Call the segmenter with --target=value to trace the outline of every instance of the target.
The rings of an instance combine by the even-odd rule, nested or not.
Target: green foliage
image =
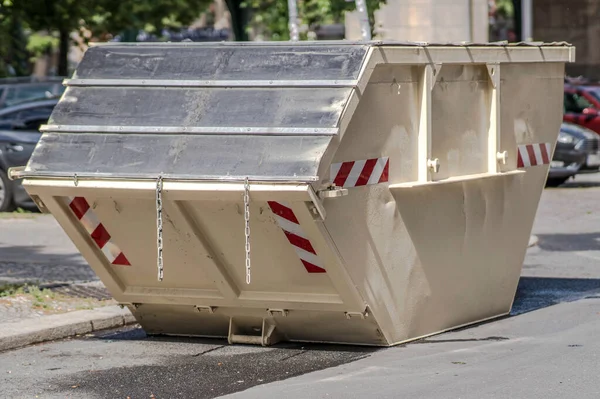
[[[289,16],[287,0],[247,0],[241,4],[250,10],[252,16],[248,28],[257,32],[268,40],[289,40],[289,33],[288,20]],[[355,10],[355,2],[343,0],[298,0],[298,16],[301,29],[301,39],[307,39],[307,31],[318,24],[344,23],[344,12]],[[380,8],[381,4],[385,4],[385,0],[368,0],[366,1],[372,33],[375,25],[374,12]]]
[[[153,32],[164,27],[179,27],[190,23],[199,17],[202,12],[206,10],[211,1],[207,0],[51,0],[29,0],[16,2],[10,6],[12,12],[23,16],[30,28],[34,31],[44,30],[49,31],[73,31],[83,27],[98,35],[106,33],[117,34],[124,30],[131,29],[147,29]]]
[[[37,58],[43,55],[51,53],[51,51],[57,48],[59,44],[59,39],[53,36],[47,35],[42,35],[35,33],[30,35],[26,49],[31,55],[33,59]]]
[[[275,41],[286,40],[290,40],[288,25],[288,20],[289,16],[287,2],[286,0],[249,0],[242,3],[242,7],[250,9],[252,16],[247,29],[248,31],[255,30],[259,35],[263,35],[267,38]]]
[[[28,42],[23,40],[20,47],[24,52],[26,46],[34,56],[38,56],[57,46],[60,52],[59,75],[67,74],[67,55],[70,42],[70,34],[75,31],[89,31],[94,36],[102,40],[123,32],[136,32],[143,29],[154,33],[162,28],[176,28],[190,23],[199,17],[201,13],[207,9],[212,0],[18,0],[0,0],[0,55],[11,54],[9,47],[12,39],[19,36],[12,28],[16,23],[25,25],[32,32],[47,32],[47,37],[32,35]],[[2,68],[3,58],[0,62],[0,76]],[[135,38],[135,34],[127,36]],[[19,26],[21,34],[23,29]]]
[[[513,17],[514,15],[514,7],[513,0],[496,0],[496,4],[498,11],[504,12],[507,17]]]
[[[212,0],[95,0],[96,9],[92,17],[85,20],[85,25],[95,34],[109,33],[116,34],[126,30],[136,30],[143,29],[148,32],[154,33],[163,28],[178,28],[189,24],[198,18],[209,6]]]
[[[12,75],[20,76],[28,73],[28,55],[25,48],[26,40],[23,30],[23,21],[12,13],[12,2],[7,0],[0,1],[0,77],[6,77]]]
[[[5,285],[0,285],[0,298],[23,294],[25,293],[26,285],[18,284],[3,284]]]

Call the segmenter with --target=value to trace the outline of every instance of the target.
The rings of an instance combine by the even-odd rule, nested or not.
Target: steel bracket
[[[8,173],[7,173],[9,180],[13,181],[22,178],[21,174],[25,171],[26,166],[19,166],[17,167],[11,167],[8,169]]]
[[[289,312],[287,309],[267,309],[267,311],[268,315],[272,317],[277,316],[287,317]]]
[[[244,323],[240,324],[234,318],[230,318],[228,341],[231,344],[243,344],[267,346],[273,345],[282,340],[283,338],[282,334],[278,331],[276,325],[272,320],[262,319],[260,330],[258,327],[253,330],[260,332],[260,335],[248,335],[249,326]]]
[[[345,315],[348,320],[355,318],[366,319],[368,316],[369,318],[369,309],[368,307],[362,312],[345,312]]]
[[[214,314],[217,308],[218,307],[210,306],[202,306],[196,305],[195,307],[198,312],[201,313],[205,312],[210,314]]]

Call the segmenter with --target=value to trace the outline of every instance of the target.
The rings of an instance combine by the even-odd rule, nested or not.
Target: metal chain
[[[157,222],[157,256],[158,278],[159,282],[163,280],[163,231],[162,208],[162,199],[163,179],[160,175],[157,180],[156,189],[156,208],[157,216],[156,214]]]
[[[246,283],[250,285],[251,279],[251,269],[250,246],[250,209],[249,207],[250,203],[250,199],[249,195],[250,187],[249,182],[246,176],[244,187],[245,190],[244,195],[244,208],[245,230],[245,256],[246,278]]]

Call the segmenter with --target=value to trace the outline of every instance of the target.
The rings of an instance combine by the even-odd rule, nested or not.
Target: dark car
[[[594,132],[581,126],[570,123],[562,123],[551,165],[546,185],[554,187],[562,184],[570,178],[581,173],[591,173],[598,172],[600,167],[600,136]]]
[[[57,98],[61,96],[65,89],[61,78],[54,78],[38,79],[30,78],[18,79],[0,79],[0,108],[5,108],[34,101]]]
[[[33,202],[22,186],[20,181],[10,181],[7,176],[8,168],[26,165],[41,135],[39,131],[40,125],[47,123],[51,113],[59,99],[32,102],[0,110],[0,212],[10,211],[18,206],[25,207],[33,207]]]

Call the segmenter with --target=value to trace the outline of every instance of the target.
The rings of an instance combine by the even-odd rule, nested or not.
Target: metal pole
[[[474,41],[474,17],[473,4],[473,0],[468,0],[468,6],[469,26],[469,40],[472,44]]]
[[[371,39],[371,29],[368,16],[368,13],[365,0],[355,0],[356,8],[359,14],[361,29],[362,39],[367,41]]]
[[[521,41],[533,41],[533,19],[532,12],[533,14],[532,0],[521,0],[521,14],[522,34]]]
[[[296,0],[288,0],[289,23],[290,39],[292,41],[298,41],[299,39],[298,17],[297,4]]]

